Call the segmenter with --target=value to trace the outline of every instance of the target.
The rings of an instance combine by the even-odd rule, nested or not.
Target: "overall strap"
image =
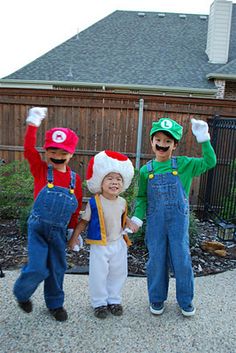
[[[148,179],[150,179],[150,180],[154,178],[153,165],[153,161],[151,160],[146,163],[148,174],[149,172]]]
[[[48,166],[47,179],[48,183],[53,184],[53,166],[49,164]]]
[[[71,171],[70,175],[71,174],[70,189],[70,193],[74,193],[74,191],[76,183],[76,173],[72,171]]]
[[[171,162],[172,172],[173,175],[177,175],[178,173],[177,158],[176,156],[175,156],[171,158]]]
[[[152,160],[148,161],[146,164],[148,173],[152,173],[153,171],[153,169]]]

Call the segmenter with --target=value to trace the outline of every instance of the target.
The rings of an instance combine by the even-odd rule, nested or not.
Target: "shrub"
[[[0,218],[10,219],[14,218],[19,219],[26,211],[30,206],[33,202],[33,178],[29,170],[28,165],[26,161],[16,161],[8,164],[4,164],[0,166]]]

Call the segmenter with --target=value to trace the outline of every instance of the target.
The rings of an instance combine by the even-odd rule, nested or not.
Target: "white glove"
[[[47,108],[38,107],[34,107],[34,108],[29,109],[28,115],[26,119],[27,124],[28,123],[31,123],[36,126],[39,127],[41,125],[41,121],[46,117],[47,113]]]
[[[134,216],[131,218],[131,221],[135,223],[138,227],[141,227],[143,225],[143,221],[138,218]]]
[[[77,252],[81,250],[80,249],[84,248],[83,247],[83,239],[81,235],[78,236],[79,244],[76,244],[73,249],[73,251]]]
[[[193,119],[191,119],[192,127],[192,131],[196,138],[198,143],[202,143],[206,141],[210,140],[210,135],[208,131],[208,125],[205,121]]]

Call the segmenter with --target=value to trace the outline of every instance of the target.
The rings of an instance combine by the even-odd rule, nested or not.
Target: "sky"
[[[164,12],[203,14],[209,14],[211,4],[214,0],[107,0],[0,0],[0,12],[1,16],[0,25],[0,79],[8,75],[28,64],[34,60],[100,20],[113,12],[117,10]]]

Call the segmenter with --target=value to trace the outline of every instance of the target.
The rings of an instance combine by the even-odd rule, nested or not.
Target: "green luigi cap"
[[[152,127],[150,132],[150,136],[152,136],[154,134],[159,131],[168,132],[173,136],[173,138],[177,140],[178,141],[181,139],[183,131],[183,127],[180,125],[175,121],[169,118],[161,118],[158,122],[154,122],[152,123]]]

